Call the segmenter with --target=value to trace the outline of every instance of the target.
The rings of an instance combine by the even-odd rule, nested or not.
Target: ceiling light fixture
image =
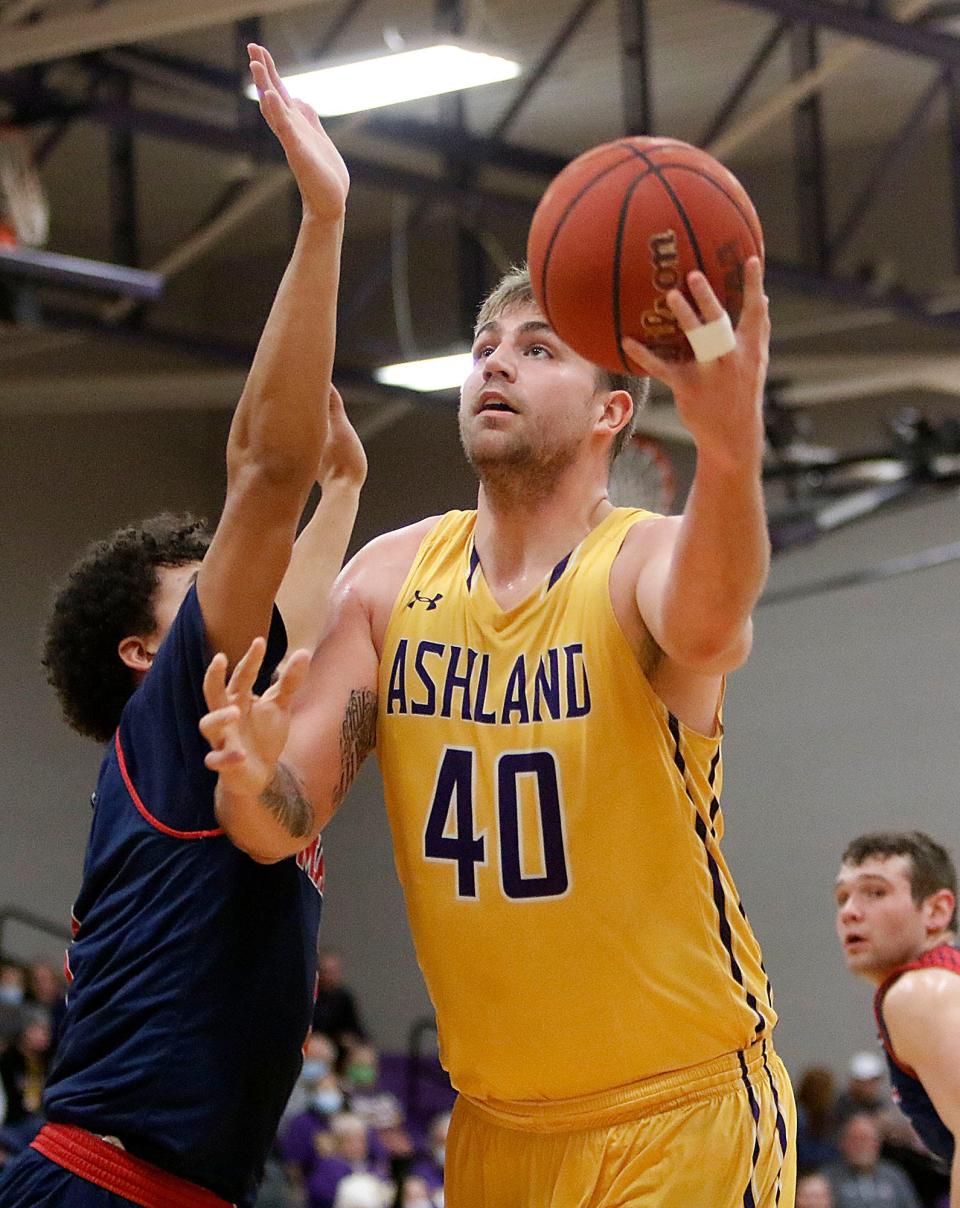
[[[322,118],[372,109],[515,78],[520,72],[520,65],[514,60],[474,49],[465,44],[448,42],[281,76],[291,96],[308,102]],[[256,89],[251,83],[245,94],[256,100]]]
[[[458,389],[473,367],[472,353],[468,351],[443,356],[388,365],[374,370],[374,378],[383,385],[399,387],[427,393]]]

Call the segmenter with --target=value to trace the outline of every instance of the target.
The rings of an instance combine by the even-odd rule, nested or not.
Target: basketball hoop
[[[675,498],[676,482],[672,461],[658,440],[635,433],[614,462],[611,471],[608,490],[610,501],[617,506],[641,508],[662,514],[669,514]]]
[[[49,208],[46,196],[34,165],[30,144],[16,129],[0,126],[0,245],[39,247],[45,244],[49,233]]]

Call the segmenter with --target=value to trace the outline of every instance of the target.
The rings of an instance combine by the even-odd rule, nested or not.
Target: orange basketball
[[[743,263],[752,254],[763,260],[763,235],[752,201],[736,178],[708,153],[688,144],[667,138],[629,137],[596,147],[575,158],[554,178],[535,211],[528,238],[528,261],[534,293],[541,310],[559,336],[583,357],[616,373],[632,372],[619,345],[623,336],[634,336],[666,360],[689,360],[694,353],[664,299],[671,288],[686,290],[687,273],[701,269],[736,326],[743,304]]]

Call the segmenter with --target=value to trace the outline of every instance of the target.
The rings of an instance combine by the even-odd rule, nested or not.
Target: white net
[[[0,228],[4,228],[7,241],[30,247],[39,247],[45,244],[49,234],[49,208],[46,196],[34,166],[29,143],[19,132],[8,128],[0,128]]]

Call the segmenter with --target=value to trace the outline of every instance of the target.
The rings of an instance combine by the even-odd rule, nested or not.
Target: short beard
[[[507,502],[532,502],[548,498],[555,490],[558,479],[576,460],[579,451],[573,446],[549,449],[537,449],[529,445],[515,444],[491,456],[478,456],[475,450],[469,447],[461,427],[460,437],[465,456],[489,496]]]

